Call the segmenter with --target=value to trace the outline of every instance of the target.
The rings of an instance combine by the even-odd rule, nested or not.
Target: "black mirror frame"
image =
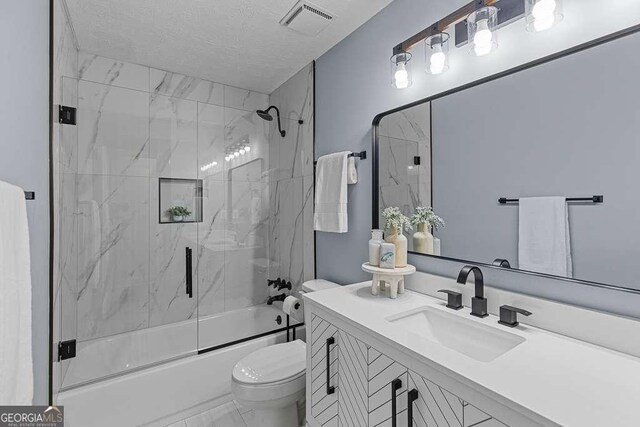
[[[379,157],[378,130],[381,120],[385,117],[394,113],[442,98],[446,96],[496,80],[579,52],[640,32],[640,24],[619,31],[535,60],[498,73],[411,103],[403,105],[376,115],[373,120],[372,143],[372,229],[380,228],[378,213],[379,199],[379,172],[378,161]],[[530,271],[510,268],[508,271],[569,282],[621,292],[636,294],[640,295],[640,289],[636,289],[597,282],[557,276]],[[486,268],[505,270],[504,268],[492,264],[454,258],[432,255],[409,251],[409,254],[435,258],[447,261],[477,265]]]

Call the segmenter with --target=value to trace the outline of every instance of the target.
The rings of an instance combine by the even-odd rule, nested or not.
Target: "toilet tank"
[[[313,280],[307,281],[302,284],[302,292],[312,292],[319,291],[332,288],[339,287],[340,285],[336,283],[322,279],[317,279]]]

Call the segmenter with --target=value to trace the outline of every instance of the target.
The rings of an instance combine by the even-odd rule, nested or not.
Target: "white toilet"
[[[252,353],[238,362],[233,369],[232,378],[232,391],[237,401],[242,405],[255,411],[255,418],[257,425],[265,427],[298,427],[298,407],[297,402],[305,396],[306,345],[301,339],[286,343],[277,344],[263,348]],[[303,283],[301,292],[312,292],[337,287],[338,284],[324,280],[314,280]]]

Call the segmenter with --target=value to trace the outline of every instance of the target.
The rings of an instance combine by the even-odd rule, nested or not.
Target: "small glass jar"
[[[411,53],[405,52],[401,52],[391,56],[391,79],[392,87],[399,89],[404,89],[410,87],[412,84],[412,79],[411,60],[412,56]]]

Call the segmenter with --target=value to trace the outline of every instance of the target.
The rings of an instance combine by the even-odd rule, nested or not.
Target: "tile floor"
[[[243,407],[234,400],[223,404],[217,407],[186,419],[169,425],[168,427],[248,427],[253,426],[254,412],[246,407]]]

